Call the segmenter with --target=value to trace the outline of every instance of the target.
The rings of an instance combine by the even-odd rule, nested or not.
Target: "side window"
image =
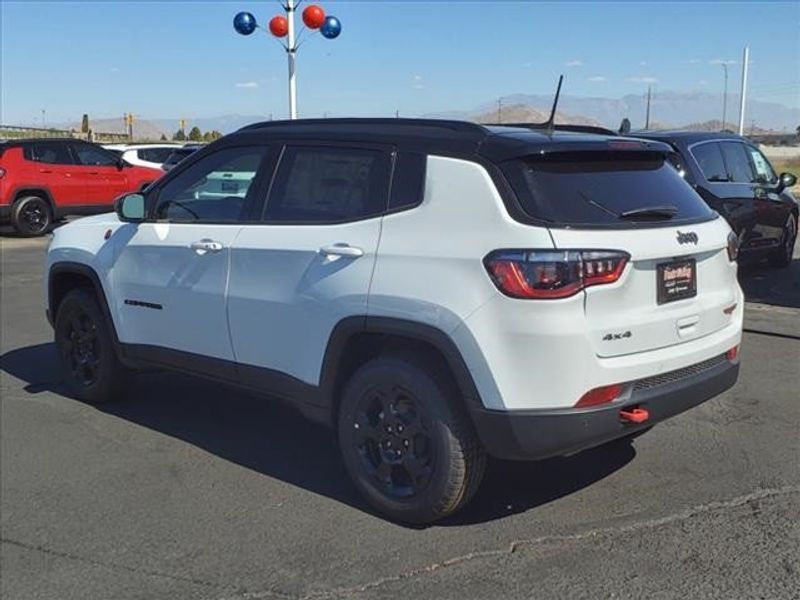
[[[43,142],[33,144],[30,148],[30,152],[27,157],[32,161],[49,164],[66,164],[70,165],[74,163],[67,144],[61,143],[54,143]]]
[[[288,146],[282,156],[265,212],[265,220],[273,222],[339,222],[362,219],[381,214],[386,210],[389,184],[390,161],[388,153],[378,150],[336,147],[302,147]]]
[[[158,163],[163,163],[175,148],[163,147],[156,147],[154,148],[143,148],[136,151],[139,159],[144,161]]]
[[[691,153],[698,164],[706,180],[710,182],[725,182],[729,181],[721,151],[718,143],[704,143],[693,147]]]
[[[401,152],[396,157],[389,203],[389,210],[394,212],[419,205],[424,198],[427,158],[425,154]]]
[[[114,154],[104,149],[86,144],[75,144],[73,148],[78,158],[79,164],[87,166],[110,166],[115,165],[118,159]]]
[[[156,219],[177,222],[217,223],[234,222],[246,219],[250,214],[255,190],[252,185],[267,153],[267,147],[259,146],[225,148],[204,157],[164,185],[158,193],[154,215]]]
[[[755,174],[751,165],[747,153],[743,144],[738,142],[724,142],[720,144],[727,168],[728,173],[731,181],[739,183],[751,183],[755,181]]]
[[[760,150],[752,146],[747,146],[746,149],[751,160],[752,166],[756,174],[756,180],[758,183],[771,184],[777,183],[778,178],[770,163]]]

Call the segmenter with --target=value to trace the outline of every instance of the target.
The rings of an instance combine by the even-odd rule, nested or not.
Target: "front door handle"
[[[319,252],[324,255],[331,256],[337,256],[355,258],[363,256],[364,252],[361,248],[356,247],[343,243],[339,243],[326,246],[320,248]]]
[[[221,251],[223,248],[223,244],[219,242],[208,239],[203,239],[191,243],[190,247],[198,254],[203,255],[209,252],[214,253]]]

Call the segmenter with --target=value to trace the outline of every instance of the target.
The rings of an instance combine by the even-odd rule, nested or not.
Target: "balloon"
[[[233,22],[234,27],[237,32],[242,35],[250,35],[255,31],[257,24],[255,16],[248,12],[240,12],[235,15]]]
[[[269,25],[269,29],[272,34],[276,37],[282,38],[286,36],[288,32],[288,20],[283,16],[275,16],[270,20]]]
[[[310,29],[319,29],[323,24],[325,20],[325,15],[324,11],[320,6],[311,4],[305,8],[302,14],[304,24]]]
[[[333,39],[339,36],[341,32],[341,24],[338,18],[329,15],[325,19],[320,29],[321,34],[328,39]]]

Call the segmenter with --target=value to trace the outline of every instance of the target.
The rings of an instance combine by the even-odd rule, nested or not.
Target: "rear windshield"
[[[519,199],[523,211],[533,219],[561,226],[617,227],[671,224],[702,221],[714,218],[714,213],[663,156],[657,153],[628,151],[582,151],[577,152],[536,155],[513,160],[504,165],[504,170]]]

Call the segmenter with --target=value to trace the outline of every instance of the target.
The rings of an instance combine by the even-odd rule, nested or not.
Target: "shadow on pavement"
[[[739,281],[744,292],[746,301],[756,303],[793,308],[800,308],[800,258],[795,250],[795,258],[788,268],[775,268],[764,263],[744,264],[739,266]]]
[[[100,411],[192,444],[226,460],[373,514],[351,484],[340,458],[334,434],[325,427],[311,423],[294,411],[278,402],[197,378],[165,372],[140,374],[126,397],[95,407]],[[537,507],[582,489],[618,470],[634,458],[635,450],[624,441],[571,457],[535,462],[517,462],[491,461],[484,482],[474,500],[460,513],[439,523],[442,527],[487,522]],[[54,344],[42,344],[13,350],[0,357],[0,369],[25,382],[24,390],[31,395],[47,391],[69,398],[58,374]]]

